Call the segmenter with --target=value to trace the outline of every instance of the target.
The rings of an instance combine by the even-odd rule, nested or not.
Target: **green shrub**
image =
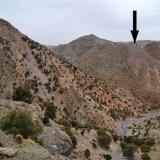
[[[73,133],[69,127],[66,127],[65,130],[66,132],[69,136],[72,142],[73,146],[73,148],[76,148],[77,142],[76,138]]]
[[[138,146],[136,144],[132,143],[128,143],[124,141],[123,140],[120,144],[120,145],[122,149],[123,155],[128,158],[134,157],[134,152],[137,151]]]
[[[53,105],[55,104],[52,102],[47,101],[43,103],[43,107],[45,108],[45,115],[44,113],[45,117],[52,119],[56,118],[56,113],[57,107]]]
[[[150,156],[149,155],[145,153],[146,154],[142,154],[141,158],[143,159],[141,160],[151,160]]]
[[[41,129],[38,125],[33,122],[32,118],[31,113],[28,112],[23,110],[15,110],[15,109],[4,115],[0,120],[0,127],[3,131],[7,131],[7,132],[15,134],[15,135],[20,134],[25,138],[27,138],[29,137],[35,140],[36,140],[37,137],[42,130]]]
[[[94,149],[97,148],[97,144],[94,142],[93,141],[92,146]]]
[[[4,147],[3,144],[0,143],[0,147]]]
[[[128,142],[122,141],[120,144],[121,148],[124,149],[126,148],[128,144],[126,143]]]
[[[27,103],[31,103],[33,99],[33,97],[31,92],[29,88],[27,87],[17,87],[19,88],[15,88],[13,92],[12,98],[14,99],[12,100],[19,101],[23,101]]]
[[[112,160],[112,156],[108,154],[104,154],[103,156],[105,160]]]
[[[113,134],[112,137],[115,143],[118,139],[118,135],[117,134]]]
[[[123,155],[126,157],[131,158],[129,157],[134,157],[134,150],[133,146],[129,145],[127,147],[122,150],[123,151]]]
[[[122,149],[124,156],[129,157],[129,156],[133,156],[135,151],[137,150],[138,146],[141,147],[141,151],[144,152],[149,152],[151,148],[151,145],[152,147],[155,143],[155,140],[152,138],[139,138],[134,136],[130,136],[128,137],[124,137],[124,141],[122,141],[120,145]],[[146,154],[144,154],[144,159],[147,160],[149,159],[147,158],[151,158]]]
[[[73,121],[70,121],[71,124],[73,128],[79,129],[83,129],[82,128],[84,129],[85,128],[90,128],[90,126],[88,125],[82,124],[72,120]]]
[[[124,141],[128,143],[134,143],[138,145],[140,145],[145,142],[144,141],[143,139],[139,139],[139,138],[134,136],[130,136],[128,137],[124,137]]]
[[[98,143],[102,148],[107,149],[108,149],[112,139],[110,135],[109,135],[103,130],[98,130],[97,133],[97,139]]]
[[[67,127],[71,127],[71,124],[69,120],[65,118],[61,118],[58,122],[59,124]]]
[[[155,140],[152,138],[140,138],[133,136],[128,136],[130,137],[126,137],[125,136],[124,141],[128,143],[133,143],[139,146],[143,145],[144,144],[151,146],[153,146],[155,144]]]
[[[149,148],[151,147],[145,144],[144,143],[141,147],[141,151],[144,152],[149,152],[151,148]]]
[[[155,139],[151,138],[147,138],[149,139],[146,139],[145,144],[151,146],[153,146],[155,143]]]
[[[87,148],[84,152],[85,157],[88,158],[89,158],[91,154],[90,155],[90,150],[88,149]]]
[[[118,119],[118,115],[116,111],[114,109],[110,109],[110,114],[113,119],[116,120]]]

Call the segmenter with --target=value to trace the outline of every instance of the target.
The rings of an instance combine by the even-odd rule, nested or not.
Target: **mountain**
[[[69,43],[70,44],[61,45],[54,47],[49,47],[55,54],[71,63],[82,70],[82,71],[87,72],[100,79],[107,81],[111,88],[117,87],[129,89],[131,91],[138,97],[146,101],[153,103],[159,103],[160,83],[160,58],[159,54],[160,50],[160,42],[152,41],[138,41],[136,45],[130,42],[122,43],[109,41],[99,38],[94,35],[86,35],[88,36],[81,37]]]
[[[66,53],[70,62],[69,57],[73,58],[73,65],[57,55],[46,47],[32,40],[6,21],[2,19],[0,21],[0,113],[0,147],[0,156],[8,159],[9,155],[11,160],[20,159],[50,160],[55,159],[59,160],[64,159],[74,160],[75,159],[84,159],[90,156],[93,160],[105,158],[109,153],[115,159],[125,160],[119,144],[124,141],[123,136],[135,136],[138,132],[140,136],[144,137],[144,132],[148,129],[148,135],[148,139],[153,141],[153,137],[158,139],[159,123],[158,119],[159,111],[159,106],[155,105],[157,103],[149,103],[129,90],[118,85],[112,88],[108,81],[108,74],[105,75],[105,78],[97,76],[98,74],[107,72],[101,68],[104,62],[111,65],[114,60],[112,57],[117,54],[115,58],[116,62],[113,67],[106,65],[106,70],[112,73],[116,73],[119,80],[124,76],[127,80],[137,81],[137,86],[140,83],[137,78],[140,73],[135,73],[140,67],[127,68],[127,72],[123,67],[126,67],[126,64],[133,64],[132,58],[138,59],[138,54],[136,51],[130,59],[125,48],[123,53],[119,52],[124,44],[116,44],[112,42],[100,39],[93,35],[84,37],[70,43]],[[6,123],[18,123],[20,127],[25,130],[27,126],[24,122],[26,117],[20,115],[21,112],[16,116],[9,117],[10,113],[14,108],[14,113],[20,109],[31,114],[33,118],[34,123],[39,125],[42,129],[35,141],[17,134],[19,128],[7,131],[4,130],[13,127],[9,124],[5,129],[1,126],[5,121],[3,118],[4,115],[9,114],[6,119]],[[158,70],[158,52],[147,56],[151,59],[145,57],[144,66],[146,71],[150,68],[154,68],[146,75],[140,74],[145,78],[147,82],[153,85],[149,80],[151,77],[151,71]],[[14,98],[15,91],[19,88],[26,88],[30,91],[33,96],[31,104],[19,101]],[[144,53],[148,53],[153,50],[150,42],[142,42],[140,48],[145,46]],[[93,64],[97,64],[95,71],[87,70],[92,68],[86,66],[92,61],[93,55],[98,56],[94,60]],[[56,47],[55,52],[61,49],[60,54],[65,55],[63,50],[67,45]],[[132,44],[125,44],[126,48],[133,50]],[[149,130],[146,123],[154,126],[154,129]],[[135,74],[131,75],[125,74],[134,69]],[[135,151],[135,156],[138,160],[140,157],[139,153]],[[25,98],[26,93],[21,92],[19,96],[23,99],[22,94]],[[158,73],[153,83],[157,85]],[[12,121],[18,117],[23,118],[19,121]],[[153,150],[152,154],[155,155],[159,151]],[[81,68],[78,64],[83,64],[86,68]],[[116,143],[117,136],[122,136]],[[108,56],[104,57],[106,54],[105,49],[107,49]],[[150,91],[153,86],[145,89]],[[93,50],[97,51],[101,48],[99,54]],[[74,49],[75,57],[71,53]],[[138,126],[142,126],[141,133]],[[121,54],[125,55],[122,61]],[[159,147],[157,142],[155,147]],[[94,75],[97,69],[97,75]],[[50,118],[46,121],[47,116]],[[119,45],[119,49],[115,48]],[[51,110],[55,107],[55,111]],[[105,149],[110,147],[110,150]],[[114,49],[116,53],[111,50]],[[151,60],[149,64],[147,62]],[[122,66],[119,64],[122,62]]]

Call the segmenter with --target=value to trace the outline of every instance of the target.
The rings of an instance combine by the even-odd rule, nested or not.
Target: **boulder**
[[[73,148],[72,143],[69,136],[64,132],[58,128],[56,127],[44,127],[44,132],[40,137],[43,143],[44,147],[48,148],[50,152],[54,155],[58,153],[58,154],[66,156],[69,156]]]
[[[12,147],[8,148],[2,147],[0,147],[0,156],[4,156],[11,157],[15,156],[17,152],[17,149]]]
[[[49,153],[47,149],[45,149],[41,146],[35,143],[34,144],[24,143],[22,144],[24,145],[20,145],[22,146],[18,148],[18,151],[16,155],[12,158],[10,159],[13,160],[54,160],[54,159],[50,153]]]

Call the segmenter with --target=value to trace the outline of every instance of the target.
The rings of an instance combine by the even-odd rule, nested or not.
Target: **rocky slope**
[[[11,98],[12,93],[14,88],[26,85],[30,87],[34,96],[34,101],[36,102],[46,100],[52,100],[59,109],[59,114],[63,116],[65,108],[67,110],[72,119],[80,121],[84,123],[89,122],[94,120],[94,115],[98,119],[100,119],[95,122],[99,123],[109,125],[107,120],[111,121],[112,123],[113,119],[109,117],[110,109],[118,110],[120,114],[124,114],[131,115],[136,114],[136,110],[134,110],[143,104],[129,92],[121,94],[121,91],[115,90],[110,89],[104,81],[95,78],[86,74],[75,67],[67,63],[56,56],[49,50],[45,47],[38,43],[33,41],[26,36],[22,34],[16,29],[7,22],[1,19],[0,24],[0,31],[1,35],[0,40],[0,49],[1,47],[0,56],[0,73],[1,75],[0,80],[1,98]],[[108,117],[108,119],[106,118],[103,119],[102,117]],[[105,123],[102,121],[106,121]]]
[[[101,39],[93,35],[89,35],[77,39],[65,45],[60,45],[56,47],[50,47],[57,55],[65,59],[69,62],[86,72],[90,73],[94,76],[107,81],[111,87],[120,87],[128,89],[133,92],[136,96],[145,102],[151,103],[151,104],[155,103],[159,103],[160,79],[160,60],[159,62],[160,43],[152,41],[140,41],[135,45],[132,43],[117,43]]]

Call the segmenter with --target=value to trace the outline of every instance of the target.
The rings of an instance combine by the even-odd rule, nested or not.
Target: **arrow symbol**
[[[134,43],[136,43],[137,35],[138,37],[139,30],[137,30],[137,11],[134,10],[133,13],[133,30],[131,30],[132,38],[133,36]]]

